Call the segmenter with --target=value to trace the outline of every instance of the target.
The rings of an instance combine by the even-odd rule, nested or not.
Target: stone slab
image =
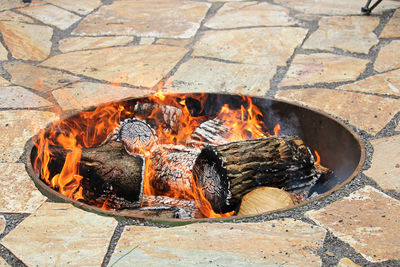
[[[73,37],[62,39],[59,43],[59,48],[61,52],[65,53],[75,51],[93,49],[110,47],[115,46],[121,46],[133,41],[133,37],[125,36],[115,36],[111,37]]]
[[[378,43],[378,38],[373,32],[375,28],[379,25],[379,17],[353,16],[354,17],[339,16],[333,16],[331,17],[323,17],[319,22],[319,27],[306,41],[301,48],[310,49],[316,49],[329,51],[333,51],[337,48],[345,51],[368,54],[370,48]]]
[[[34,23],[34,21],[30,18],[26,16],[19,14],[9,10],[1,12],[0,13],[0,20],[11,21],[23,22],[30,23]]]
[[[346,120],[351,124],[373,135],[377,134],[381,129],[387,125],[396,113],[400,111],[400,100],[370,95],[348,92],[318,88],[308,88],[310,89],[289,90],[279,91],[276,96],[277,98],[295,102],[317,108]]]
[[[26,60],[38,61],[43,60],[48,57],[52,45],[51,40],[53,33],[52,28],[45,26],[36,25],[17,22],[5,21],[0,21],[0,31],[3,37],[3,39],[6,45],[14,58]]]
[[[0,11],[7,10],[11,9],[25,6],[26,4],[21,1],[5,0],[0,0]]]
[[[21,163],[0,163],[0,212],[9,213],[33,213],[47,198],[40,193],[27,173],[25,169],[25,164]]]
[[[40,111],[28,110],[10,110],[8,111],[0,111],[0,136],[3,138],[0,138],[0,162],[5,163],[16,162],[23,153],[26,142],[41,129],[45,127],[50,122],[58,119],[55,113]]]
[[[299,54],[295,56],[284,78],[279,84],[280,87],[288,86],[311,85],[321,83],[325,83],[340,82],[356,80],[361,73],[365,70],[369,60],[361,59],[352,57],[336,55],[327,53],[317,53],[315,54]]]
[[[340,86],[339,89],[351,91],[368,92],[366,93],[382,94],[396,96],[400,96],[400,70],[394,70],[386,73],[374,75],[362,80],[353,83]]]
[[[361,267],[361,266],[355,263],[348,258],[343,258],[339,260],[337,267]]]
[[[396,126],[395,131],[400,131],[400,121],[397,122],[397,128]]]
[[[11,265],[9,265],[0,255],[0,267],[11,267]]]
[[[9,81],[5,79],[0,76],[0,86],[6,86],[10,85],[10,82]]]
[[[187,38],[194,36],[197,31],[211,4],[203,2],[186,1],[176,0],[149,0],[145,1],[115,1],[113,4],[101,7],[98,11],[87,16],[78,26],[73,32],[73,34],[80,35],[134,35],[148,37],[164,37]]]
[[[193,59],[182,64],[177,71],[167,82],[166,86],[168,91],[183,92],[218,92],[237,93],[245,95],[251,95],[264,96],[269,89],[271,80],[275,72],[268,67],[245,64],[238,64],[224,63],[216,61],[203,59]]]
[[[143,45],[150,45],[154,43],[155,39],[156,38],[150,37],[141,37],[140,40],[140,44]]]
[[[12,83],[36,90],[40,92],[47,92],[64,86],[68,84],[76,82],[80,80],[80,78],[60,71],[35,66],[21,62],[15,62],[8,62],[3,65],[4,69],[11,75],[11,79]]]
[[[0,108],[34,108],[49,107],[54,105],[45,99],[31,92],[26,89],[19,86],[7,86],[5,87],[0,87]]]
[[[371,167],[368,170],[364,171],[364,174],[373,179],[382,189],[387,190],[395,190],[400,192],[400,135],[377,139],[370,141],[374,149]]]
[[[267,3],[249,2],[230,2],[223,5],[213,17],[204,24],[207,27],[214,29],[229,29],[241,27],[262,26],[286,26],[298,24],[298,21],[289,15],[289,10],[280,6]]]
[[[0,61],[4,61],[8,60],[8,52],[4,46],[0,43]]]
[[[6,221],[3,215],[0,215],[0,235],[4,232],[6,225]]]
[[[400,227],[400,201],[394,199],[370,186],[365,187],[340,200],[335,202],[320,210],[312,210],[306,213],[305,215],[315,221],[317,224],[329,229],[336,236],[347,243],[370,262],[380,262],[388,260],[400,260],[400,240],[398,237],[398,230]]]
[[[1,240],[1,244],[11,251],[13,254],[28,266],[101,266],[103,259],[105,255],[117,223],[114,218],[101,216],[78,209],[69,204],[55,203],[45,203],[33,214],[27,218],[5,237]]]
[[[72,11],[81,15],[87,15],[102,4],[100,0],[79,0],[79,4],[77,4],[73,1],[67,0],[51,0],[51,4],[52,4],[59,7]]]
[[[157,45],[142,45],[138,46],[107,48],[102,49],[72,52],[55,56],[45,61],[40,65],[66,70],[76,74],[80,74],[89,77],[106,81],[130,84],[136,86],[153,87],[172,70],[177,63],[181,60],[188,51],[187,49],[177,47]]]
[[[396,10],[392,17],[386,25],[382,31],[379,37],[382,38],[399,38],[400,36],[400,9],[398,10]]]
[[[194,39],[159,39],[155,42],[158,44],[169,45],[174,46],[185,47],[190,44],[193,40]]]
[[[381,47],[381,48],[374,64],[374,69],[380,72],[396,69],[400,68],[400,63],[397,59],[396,61],[395,58],[400,58],[400,40],[393,40],[392,42],[385,46]]]
[[[152,227],[131,226],[123,232],[110,262],[112,264],[123,255],[133,248],[136,248],[118,262],[118,266],[202,266],[321,266],[321,260],[317,254],[318,248],[322,247],[326,232],[324,229],[291,219],[285,219],[259,223],[244,223],[238,224],[226,223],[222,224],[216,223],[212,224],[204,223],[164,229]]]
[[[70,85],[64,88],[59,89],[52,92],[55,99],[63,110],[81,110],[90,107],[96,106],[100,104],[134,97],[141,97],[151,95],[155,91],[135,88],[123,87],[114,85],[85,82],[78,82]]]
[[[295,48],[299,46],[303,40],[307,32],[305,29],[293,27],[288,28],[280,27],[272,27],[268,28],[262,28],[244,29],[220,31],[206,31],[200,39],[194,46],[192,56],[197,56],[221,59],[236,62],[270,66],[271,69],[275,69],[278,66],[285,66],[287,61],[293,53]]]

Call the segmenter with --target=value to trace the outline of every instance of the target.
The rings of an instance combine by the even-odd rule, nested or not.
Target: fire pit
[[[211,218],[228,219],[257,214],[243,213],[244,207],[240,207],[242,199],[251,198],[250,194],[260,189],[272,187],[285,193],[293,200],[292,208],[318,199],[331,193],[347,183],[359,172],[365,157],[363,144],[346,125],[320,112],[285,102],[264,98],[222,94],[174,94],[164,95],[157,92],[154,96],[111,103],[80,113],[53,124],[42,130],[28,142],[26,153],[27,171],[43,194],[51,198],[66,201],[84,209],[109,215],[137,219],[170,222],[207,220]]]

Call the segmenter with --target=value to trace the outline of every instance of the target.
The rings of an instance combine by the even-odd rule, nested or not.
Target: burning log
[[[203,149],[196,161],[193,169],[193,173],[197,181],[216,212],[225,212],[233,209],[238,205],[245,194],[257,187],[264,186],[283,188],[288,192],[297,193],[302,192],[305,196],[322,174],[315,169],[314,158],[310,151],[298,137],[290,136],[283,136],[281,137],[272,137],[234,142],[218,146],[209,146]]]
[[[160,104],[156,103],[137,103],[134,108],[134,112],[135,116],[144,120],[149,124],[155,129],[157,129],[160,127],[164,130],[171,131],[173,133],[177,133],[179,129],[179,122],[182,115],[182,110],[177,107],[173,106]]]
[[[212,119],[214,120],[209,120],[200,124],[193,133],[190,141],[189,139],[188,144],[196,144],[201,146],[205,146],[210,144],[215,145],[220,145],[226,143],[228,139],[231,134],[230,131],[231,129],[225,125],[223,121],[216,119]]]

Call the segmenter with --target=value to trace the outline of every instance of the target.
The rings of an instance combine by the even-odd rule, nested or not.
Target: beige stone
[[[290,90],[279,91],[276,96],[277,98],[295,102],[317,108],[346,120],[351,124],[373,135],[377,134],[392,118],[396,113],[400,111],[400,100],[381,97],[370,95],[326,89],[316,88],[308,88],[310,89]]]
[[[4,46],[0,43],[0,61],[4,61],[8,60],[8,52]]]
[[[10,85],[10,82],[5,79],[4,78],[0,76],[0,86],[6,86]]]
[[[241,27],[260,26],[286,26],[298,24],[298,21],[290,16],[289,15],[289,10],[280,6],[274,5],[268,3],[248,2],[230,2],[232,3],[227,3],[209,20],[205,24],[205,26],[214,29],[229,29]]]
[[[335,202],[320,210],[307,211],[305,215],[315,221],[317,224],[329,229],[336,236],[347,243],[370,262],[380,262],[388,260],[400,260],[400,240],[398,237],[398,230],[400,227],[400,201],[394,199],[370,186],[367,186],[359,190],[340,200]]]
[[[396,61],[395,58],[400,58],[400,40],[393,40],[392,42],[385,46],[381,48],[379,53],[374,64],[374,69],[380,72],[400,68],[400,63],[397,59]]]
[[[16,162],[23,153],[26,142],[35,134],[49,123],[59,118],[54,113],[30,110],[31,111],[23,110],[11,110],[9,111],[0,111],[0,162],[4,163],[9,162]]]
[[[285,76],[279,84],[282,87],[286,86],[309,85],[321,83],[327,83],[349,81],[355,80],[366,69],[366,65],[370,62],[368,60],[345,56],[343,56],[325,53],[317,53],[308,55],[302,54],[296,55]]]
[[[140,97],[147,96],[155,92],[154,91],[142,89],[136,89],[107,84],[103,84],[87,82],[78,82],[70,85],[64,88],[53,91],[53,95],[56,100],[63,110],[79,110],[98,105],[102,103],[110,102],[135,97]]]
[[[11,265],[9,265],[0,255],[0,267],[11,267]]]
[[[4,69],[11,75],[11,79],[12,83],[33,89],[37,91],[43,92],[47,92],[64,86],[68,84],[76,82],[80,80],[80,78],[69,74],[64,73],[60,71],[39,67],[34,66],[21,62],[11,62],[3,64]]]
[[[386,73],[374,75],[362,80],[358,81],[354,83],[344,85],[339,87],[339,89],[353,91],[381,94],[397,96],[400,96],[400,70],[394,70]]]
[[[153,87],[172,70],[175,65],[179,62],[188,51],[187,49],[176,47],[157,45],[142,45],[138,46],[124,47],[107,48],[95,50],[72,52],[55,56],[45,61],[40,65],[67,70],[73,73],[80,74],[90,77],[116,83],[125,83],[137,86]]]
[[[3,215],[0,215],[0,235],[4,232],[6,225],[6,221]]]
[[[105,255],[117,223],[114,218],[96,215],[76,208],[69,204],[55,203],[45,203],[33,214],[27,218],[5,237],[1,241],[1,243],[28,266],[101,266],[103,259]]]
[[[0,87],[0,108],[32,108],[49,107],[53,105],[52,103],[41,97],[21,87],[17,86],[8,86],[4,87]]]
[[[310,37],[306,41],[302,47],[306,49],[316,49],[332,51],[336,48],[355,53],[361,53],[368,54],[370,48],[378,43],[378,37],[372,32],[379,24],[379,17],[367,17],[355,16],[351,17],[339,16],[334,16],[332,17],[323,17],[319,22],[319,27],[316,32],[312,33]]]
[[[73,32],[73,34],[82,35],[133,35],[151,37],[164,37],[187,38],[194,36],[207,12],[210,6],[210,3],[176,0],[148,0],[146,1],[115,1],[113,4],[101,7],[98,11],[87,16],[78,26]]]
[[[59,44],[59,48],[61,52],[65,53],[75,51],[93,49],[109,47],[116,46],[121,46],[133,41],[133,37],[123,36],[117,36],[113,37],[72,37],[61,40]]]
[[[34,23],[34,21],[30,18],[26,16],[16,13],[12,11],[7,10],[7,11],[0,12],[0,20],[13,21],[30,23]]]
[[[150,45],[154,43],[155,39],[156,38],[150,37],[141,37],[140,42],[141,45]]]
[[[400,131],[400,121],[397,122],[397,128],[396,126],[395,131]]]
[[[190,44],[193,40],[194,39],[160,39],[155,43],[160,44],[169,45],[174,46],[185,47]]]
[[[11,213],[33,213],[47,198],[41,194],[41,192],[36,187],[31,179],[28,175],[25,169],[25,165],[21,163],[0,163],[0,212]]]
[[[62,30],[65,30],[80,19],[80,17],[72,13],[65,10],[52,5],[35,5],[19,9],[17,10],[19,11],[41,21],[46,24],[54,26]]]
[[[392,17],[386,25],[381,33],[379,37],[382,38],[399,38],[400,36],[400,9],[398,10],[396,10]]]
[[[278,66],[284,66],[293,53],[295,48],[301,44],[307,32],[304,28],[287,28],[271,27],[269,28],[263,28],[245,29],[221,31],[206,31],[200,39],[194,46],[193,56],[198,56],[215,58],[244,63],[270,66],[273,70]]]
[[[101,1],[99,0],[79,0],[79,4],[73,1],[69,0],[50,0],[51,4],[55,5],[62,8],[75,12],[81,15],[86,15],[88,14],[101,5]]]
[[[338,267],[361,267],[361,266],[355,263],[349,259],[347,258],[344,258],[340,259],[340,260],[337,266]]]
[[[370,141],[374,149],[373,157],[371,167],[366,171],[364,171],[364,174],[370,177],[377,182],[380,187],[385,190],[395,190],[400,192],[400,135],[390,137],[377,139]]]
[[[0,11],[7,10],[24,6],[28,4],[26,4],[21,1],[7,0],[0,0]]]
[[[321,260],[317,253],[317,249],[321,247],[326,233],[324,229],[291,219],[276,220],[260,223],[244,223],[238,224],[226,223],[222,224],[216,223],[212,224],[204,223],[164,229],[152,227],[131,226],[129,231],[125,229],[110,261],[110,265],[133,248],[133,251],[117,262],[119,266],[198,266],[202,265],[223,266],[321,266]]]
[[[14,58],[19,59],[37,61],[43,60],[48,57],[52,45],[51,40],[53,32],[52,28],[46,26],[42,26],[22,23],[18,22],[4,21],[0,21],[0,31],[3,37],[5,43]]]
[[[276,72],[268,67],[245,64],[234,64],[202,59],[193,59],[182,64],[177,71],[168,81],[166,86],[168,91],[183,92],[219,92],[238,93],[246,95],[253,95],[264,96],[269,89],[270,80]]]

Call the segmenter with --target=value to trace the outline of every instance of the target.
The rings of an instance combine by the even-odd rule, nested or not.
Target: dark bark
[[[148,123],[155,129],[161,128],[166,131],[170,131],[172,133],[177,133],[179,127],[180,119],[183,113],[181,109],[177,107],[173,106],[160,104],[156,103],[139,103],[135,105],[134,112],[135,116],[146,121]]]
[[[201,146],[202,147],[208,145],[220,145],[226,143],[228,139],[231,135],[231,131],[227,126],[223,125],[223,121],[216,119],[213,120],[209,120],[200,124],[193,133],[190,140],[189,139],[188,144],[193,145]]]

